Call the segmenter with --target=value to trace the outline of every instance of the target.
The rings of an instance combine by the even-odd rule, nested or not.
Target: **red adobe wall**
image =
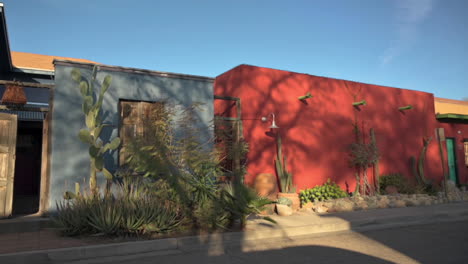
[[[289,169],[294,175],[294,182],[300,190],[321,184],[330,178],[348,190],[353,191],[355,187],[354,169],[349,166],[347,148],[355,139],[352,126],[355,114],[358,118],[359,124],[368,137],[368,132],[371,127],[375,129],[378,146],[381,152],[380,167],[382,173],[400,172],[413,179],[409,160],[411,156],[418,156],[423,145],[423,137],[433,136],[435,127],[445,127],[446,136],[455,136],[456,131],[463,131],[456,135],[459,142],[464,138],[468,138],[468,125],[439,124],[434,115],[434,96],[429,93],[387,87],[360,83],[245,65],[241,65],[215,78],[214,95],[240,97],[242,105],[242,116],[244,127],[244,137],[250,145],[250,151],[248,155],[248,174],[244,180],[248,183],[252,183],[258,173],[275,173],[274,164],[276,145],[275,139],[269,128],[270,122],[262,123],[260,118],[271,113],[276,114],[277,131],[282,135],[284,152],[286,156]],[[434,138],[429,147],[426,159],[426,177],[442,180],[442,171],[437,142]],[[468,182],[468,172],[463,159],[463,150],[459,152],[459,177],[462,182]],[[226,105],[215,99],[215,114],[226,112]],[[313,97],[304,103],[296,98],[311,91]],[[352,102],[366,100],[367,104],[358,110],[352,106]],[[413,104],[413,109],[402,112],[397,107]]]

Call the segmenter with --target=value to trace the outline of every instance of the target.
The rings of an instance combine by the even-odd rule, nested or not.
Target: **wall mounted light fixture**
[[[263,117],[261,118],[262,122],[267,122],[268,120],[268,116],[272,115],[270,116],[272,116],[272,122],[270,127],[268,128],[275,129],[280,128],[276,125],[275,121],[275,117],[274,113],[272,113],[267,116],[265,117]]]

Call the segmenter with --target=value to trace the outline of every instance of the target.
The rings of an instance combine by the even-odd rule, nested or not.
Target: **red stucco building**
[[[449,140],[443,142],[445,169],[450,173],[450,177],[459,183],[468,184],[468,166],[466,162],[468,134],[468,102],[435,99],[433,94],[429,93],[368,84],[246,65],[240,65],[216,77],[214,91],[216,96],[228,96],[240,98],[242,109],[243,135],[250,147],[247,159],[248,173],[245,178],[245,183],[252,183],[258,173],[275,173],[274,161],[276,148],[275,133],[280,133],[283,141],[283,150],[298,191],[324,183],[329,177],[348,190],[353,192],[355,185],[355,169],[350,166],[348,146],[356,141],[352,124],[357,123],[368,139],[369,128],[375,129],[377,144],[380,151],[380,173],[401,173],[414,180],[410,160],[412,156],[418,158],[422,150],[424,138],[433,138],[428,147],[425,165],[425,176],[439,182],[443,179],[443,170],[435,130],[443,127],[445,136]],[[221,100],[215,100],[215,115],[234,116],[233,105]],[[271,114],[275,115],[278,129],[270,129],[271,122],[262,122],[261,118]],[[312,98],[301,100],[297,98],[308,93],[312,94]],[[366,105],[353,106],[354,102],[366,100]],[[444,109],[457,109],[458,112],[443,112]],[[413,109],[403,110],[398,109],[410,105]],[[458,107],[445,107],[458,103]],[[436,113],[435,104],[440,108]],[[456,159],[448,160],[449,156]],[[368,175],[372,176],[371,168]]]

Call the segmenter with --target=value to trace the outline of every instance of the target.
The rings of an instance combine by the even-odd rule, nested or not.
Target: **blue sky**
[[[249,64],[362,82],[430,92],[439,97],[461,99],[468,96],[468,0],[325,0],[285,1],[243,0],[153,1],[87,0],[76,1],[62,0],[0,0],[5,3],[11,50],[51,55],[85,58],[106,64],[208,76],[216,76],[240,64]]]

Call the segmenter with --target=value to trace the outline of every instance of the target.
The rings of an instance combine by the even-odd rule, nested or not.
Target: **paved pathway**
[[[98,262],[86,262],[90,263],[111,263],[115,264],[132,263],[168,263],[173,264],[184,263],[252,263],[259,264],[263,263],[272,264],[296,263],[300,264],[309,263],[345,263],[349,264],[378,263],[468,263],[468,222],[457,222],[451,223],[436,224],[368,231],[359,233],[351,231],[321,236],[294,238],[290,241],[267,243],[267,242],[243,249],[242,245],[232,246],[221,250],[217,249],[213,250],[192,252],[175,251],[169,255],[144,255],[120,258],[116,257],[102,259]]]

